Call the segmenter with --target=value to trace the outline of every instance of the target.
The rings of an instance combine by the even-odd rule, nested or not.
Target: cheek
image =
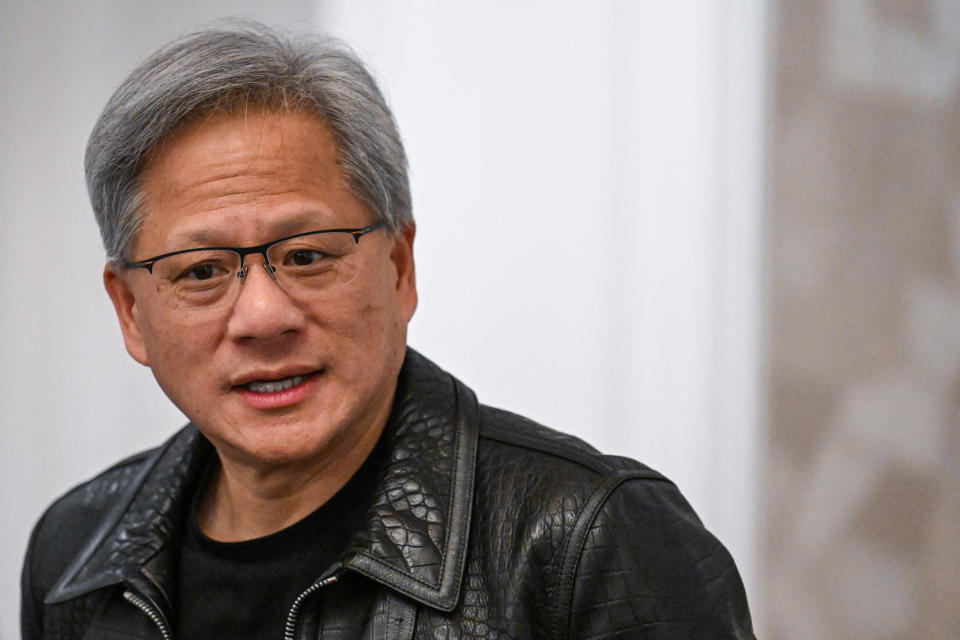
[[[398,368],[398,362],[402,360],[406,344],[406,325],[395,295],[385,287],[368,285],[360,289],[354,290],[325,314],[322,309],[318,309],[317,324],[330,347],[344,356],[358,369],[357,375],[376,378],[386,369]]]
[[[320,329],[321,334],[333,339],[335,345],[338,341],[344,346],[352,343],[354,350],[361,350],[365,347],[374,348],[380,342],[388,327],[393,325],[389,306],[380,301],[371,299],[356,291],[354,294],[335,303],[316,309],[312,315],[313,324]]]
[[[357,311],[357,316],[361,325],[365,326],[372,339],[391,340],[395,338],[398,330],[404,324],[398,300],[392,291],[382,287],[371,291],[364,299]]]
[[[217,344],[216,329],[209,323],[197,323],[186,326],[165,315],[151,314],[151,321],[142,323],[145,347],[155,375],[159,378],[176,379],[182,376],[183,372],[210,361]]]
[[[370,278],[363,281],[355,281],[352,287],[332,303],[318,307],[314,316],[317,324],[328,327],[337,334],[369,337],[380,335],[396,324],[399,309],[394,291],[389,286],[389,281],[382,275],[378,278]]]

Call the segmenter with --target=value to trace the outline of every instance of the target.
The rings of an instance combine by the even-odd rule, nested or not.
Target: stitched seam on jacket
[[[461,447],[463,435],[461,425],[461,393],[457,381],[453,376],[448,374],[453,387],[454,403],[456,414],[456,422],[454,448],[453,472],[448,494],[449,514],[452,519],[455,508],[455,497],[458,489],[457,472],[460,468]],[[441,558],[440,569],[435,589],[440,590],[443,586],[448,557],[446,552],[449,547],[453,524],[449,521],[445,526],[443,545],[443,552]]]
[[[569,627],[573,595],[580,558],[587,536],[601,510],[614,490],[626,481],[638,479],[652,479],[642,473],[630,470],[622,470],[605,477],[597,486],[582,510],[575,526],[568,538],[562,555],[563,559],[558,581],[556,601],[551,608],[553,612],[553,635],[556,640],[569,640]]]
[[[393,591],[398,592],[430,607],[438,608],[435,603],[425,601],[422,593],[405,585],[396,583],[395,578],[386,578],[386,573],[402,578],[401,582],[406,581],[418,584],[433,591],[438,591],[434,586],[410,574],[402,572],[391,566],[384,563],[381,559],[364,552],[357,552],[354,557],[363,560],[367,560],[373,566],[366,566],[363,562],[344,567],[371,580]]]
[[[655,470],[645,467],[641,469],[617,469],[606,460],[607,456],[603,453],[591,451],[582,451],[573,446],[560,443],[545,443],[541,437],[534,435],[520,434],[508,431],[496,426],[484,425],[480,433],[480,439],[490,440],[504,444],[523,448],[543,454],[557,457],[579,465],[593,472],[603,474],[624,472],[635,473],[646,479],[671,481]]]
[[[594,472],[607,473],[613,470],[602,459],[602,453],[586,453],[580,452],[570,447],[562,447],[552,443],[547,444],[539,437],[506,432],[497,427],[485,426],[479,438],[494,441],[509,445],[520,447],[545,454],[559,457],[584,467]]]
[[[472,421],[475,428],[479,431],[479,407],[475,396],[454,377],[450,376],[453,383],[457,410],[457,439],[455,445],[454,474],[450,492],[450,515],[457,511],[455,501],[457,490],[462,488],[458,482],[457,474],[460,470],[462,461],[461,456],[463,447],[470,445],[464,439],[468,421]],[[459,586],[461,580],[466,559],[467,540],[462,539],[469,537],[473,511],[472,507],[475,495],[476,458],[479,446],[479,434],[477,434],[476,443],[473,448],[474,459],[469,461],[469,472],[463,479],[463,483],[469,490],[463,492],[468,504],[462,507],[466,511],[462,522],[448,522],[444,551],[449,551],[449,542],[454,526],[459,526],[461,530],[459,543],[461,551],[453,582]],[[444,586],[445,567],[449,556],[445,552],[441,562],[440,587]],[[460,589],[456,588],[458,595]]]

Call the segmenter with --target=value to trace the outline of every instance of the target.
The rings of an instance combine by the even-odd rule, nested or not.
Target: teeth
[[[304,375],[297,375],[285,379],[274,381],[253,381],[244,386],[250,390],[259,393],[274,393],[288,389],[301,383],[308,377]]]

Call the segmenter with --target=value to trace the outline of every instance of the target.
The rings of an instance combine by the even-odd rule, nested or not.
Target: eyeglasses
[[[122,266],[128,269],[143,268],[153,275],[160,297],[170,307],[176,309],[212,309],[230,304],[235,300],[248,273],[248,266],[243,263],[250,254],[261,254],[264,258],[263,268],[282,289],[293,296],[341,287],[355,280],[358,270],[356,255],[361,237],[384,226],[382,221],[362,228],[317,230],[288,236],[254,247],[210,247],[187,249],[166,253],[141,261],[123,261]]]

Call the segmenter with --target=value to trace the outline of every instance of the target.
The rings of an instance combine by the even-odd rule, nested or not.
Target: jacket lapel
[[[123,494],[116,501],[117,507],[104,518],[104,524],[72,565],[68,568],[46,598],[47,603],[61,602],[109,585],[126,583],[152,599],[160,606],[169,609],[164,587],[168,584],[176,558],[175,551],[168,543],[176,537],[183,518],[188,511],[193,488],[213,449],[192,425],[188,425],[169,440],[145,462],[143,472],[126,487],[116,489]]]
[[[356,534],[342,564],[427,605],[443,610],[452,610],[457,602],[466,554],[471,515],[478,434],[476,397],[468,388],[412,349],[408,349],[398,385],[390,420],[385,431],[390,456],[381,473],[368,513],[367,526]]]

